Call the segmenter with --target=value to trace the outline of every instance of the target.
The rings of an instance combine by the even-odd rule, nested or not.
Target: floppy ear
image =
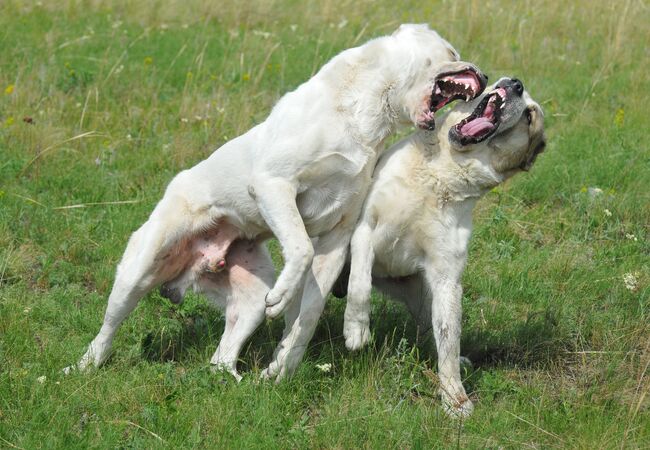
[[[530,169],[536,158],[544,149],[546,145],[546,140],[544,132],[543,117],[543,113],[540,107],[536,105],[532,105],[527,108],[526,113],[529,125],[529,146],[526,160],[523,161],[519,168],[524,171],[528,171]]]

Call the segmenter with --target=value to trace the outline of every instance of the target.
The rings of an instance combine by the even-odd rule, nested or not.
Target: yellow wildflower
[[[143,59],[144,65],[151,65],[153,62],[153,58],[149,56],[148,56]]]
[[[5,89],[5,94],[8,95],[12,94],[14,92],[15,86],[14,84],[9,84]]]
[[[624,124],[625,113],[623,108],[618,108],[615,114],[614,122],[616,126],[620,127]]]

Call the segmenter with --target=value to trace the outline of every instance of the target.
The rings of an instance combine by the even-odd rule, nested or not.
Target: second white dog
[[[440,122],[436,132],[421,131],[398,143],[383,156],[376,169],[373,183],[365,203],[361,218],[351,241],[351,260],[344,329],[347,348],[356,350],[365,344],[369,337],[370,292],[373,284],[396,299],[403,301],[421,326],[426,330],[432,327],[437,349],[441,396],[447,411],[453,415],[468,415],[472,410],[472,403],[466,394],[460,376],[461,288],[460,280],[465,266],[472,227],[472,211],[478,199],[487,191],[521,170],[528,170],[544,147],[543,116],[540,107],[527,95],[520,80],[503,78],[491,90],[469,104],[457,104]]]

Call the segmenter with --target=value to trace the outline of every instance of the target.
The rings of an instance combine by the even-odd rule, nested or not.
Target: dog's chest
[[[418,241],[417,236],[407,231],[408,225],[401,223],[384,223],[373,231],[372,242],[368,244],[373,246],[375,255],[373,273],[376,276],[388,276],[393,277],[406,276],[420,271],[423,254],[423,248]]]
[[[317,236],[332,229],[345,215],[359,210],[369,187],[372,171],[376,162],[376,156],[360,153],[352,154],[332,153],[318,160],[300,175],[301,188],[296,200],[298,208],[310,236]]]

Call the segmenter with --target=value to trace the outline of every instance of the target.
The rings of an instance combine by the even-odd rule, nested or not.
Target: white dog
[[[503,78],[479,98],[467,104],[458,104],[440,120],[436,132],[420,131],[395,145],[380,160],[358,224],[351,241],[351,258],[344,329],[347,347],[352,350],[359,349],[369,338],[370,293],[372,284],[393,297],[404,302],[423,329],[433,329],[438,355],[438,365],[442,399],[447,411],[454,415],[469,415],[473,407],[463,387],[460,376],[461,288],[460,281],[465,265],[472,224],[472,211],[477,201],[484,193],[519,171],[528,170],[545,145],[542,110],[524,90],[522,83],[515,79]]]
[[[178,303],[190,286],[226,308],[226,328],[212,362],[237,376],[236,363],[242,345],[267,314],[277,317],[303,289],[302,311],[295,307],[285,316],[288,328],[266,376],[282,378],[296,367],[313,332],[327,293],[339,274],[383,142],[401,122],[429,129],[434,128],[434,112],[455,98],[471,99],[483,90],[486,79],[475,66],[461,61],[453,47],[425,25],[403,25],[391,36],[377,38],[357,48],[346,50],[327,63],[314,77],[280,99],[265,121],[229,142],[201,163],[175,176],[147,222],[131,236],[118,270],[101,329],[76,367],[80,369],[106,361],[116,330],[144,294],[162,283],[161,293]],[[282,247],[285,265],[274,286],[274,269],[262,241],[275,234]]]

